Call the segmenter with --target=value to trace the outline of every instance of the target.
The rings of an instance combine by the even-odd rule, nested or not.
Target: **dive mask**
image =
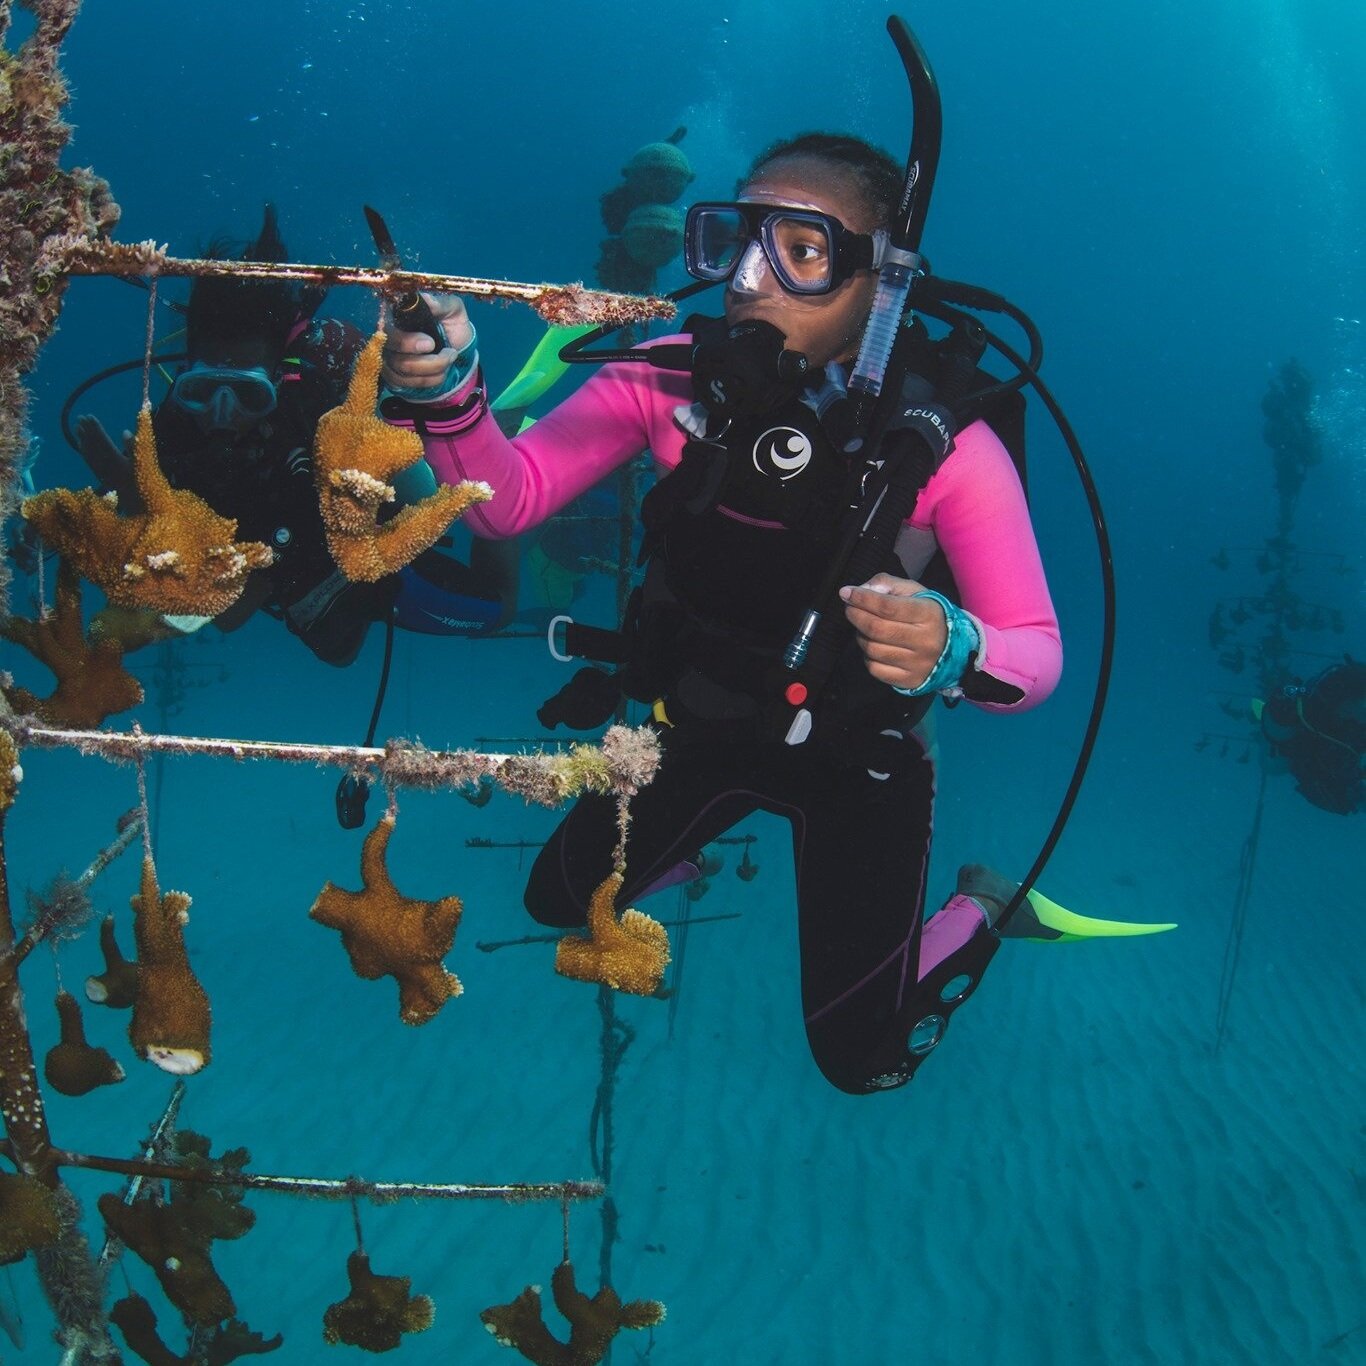
[[[848,230],[835,216],[807,209],[746,201],[698,203],[690,208],[685,221],[684,254],[687,272],[699,280],[719,282],[738,276],[742,289],[756,252],[761,252],[782,287],[794,295],[818,295],[830,292],[860,270],[880,268],[889,240],[885,230],[865,235]]]
[[[208,432],[221,431],[238,434],[249,430],[273,411],[277,402],[276,386],[262,366],[249,369],[209,366],[197,362],[177,376],[170,392],[170,399],[194,418],[202,429]]]

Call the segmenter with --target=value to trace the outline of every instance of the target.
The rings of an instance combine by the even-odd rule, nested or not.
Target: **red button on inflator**
[[[806,685],[800,682],[793,682],[786,687],[784,695],[786,700],[793,706],[800,706],[807,700],[808,692]]]

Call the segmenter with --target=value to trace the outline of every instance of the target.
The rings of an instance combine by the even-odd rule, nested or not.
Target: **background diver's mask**
[[[811,210],[746,201],[698,203],[689,209],[685,223],[684,252],[686,269],[696,279],[717,282],[734,279],[733,288],[745,289],[746,278],[758,263],[760,252],[783,289],[795,295],[818,295],[830,292],[860,270],[880,268],[888,246],[888,234],[881,229],[871,235],[851,232],[835,216]]]
[[[197,362],[177,376],[170,392],[171,400],[193,417],[202,430],[208,433],[245,434],[275,409],[277,401],[276,386],[262,366],[248,369],[210,366]]]

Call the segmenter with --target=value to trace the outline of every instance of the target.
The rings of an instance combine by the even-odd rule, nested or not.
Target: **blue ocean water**
[[[856,1100],[832,1092],[809,1061],[801,1028],[787,830],[769,817],[747,822],[760,877],[736,880],[737,851],[693,913],[738,915],[690,930],[675,1002],[619,1000],[617,1038],[630,1034],[612,1102],[613,1243],[594,1203],[574,1211],[570,1244],[581,1282],[667,1303],[664,1326],[618,1339],[615,1361],[805,1363],[1340,1363],[1364,1360],[1360,821],[1312,809],[1280,773],[1269,777],[1246,919],[1233,935],[1240,857],[1259,804],[1259,764],[1219,702],[1255,688],[1220,665],[1207,626],[1217,600],[1260,590],[1255,553],[1274,529],[1275,492],[1260,403],[1270,377],[1293,355],[1315,376],[1323,450],[1296,508],[1297,592],[1344,614],[1344,631],[1297,634],[1305,674],[1360,644],[1366,267],[1366,11],[1348,0],[1023,6],[986,2],[907,15],[932,58],[944,97],[945,151],[924,247],[940,274],[990,284],[1031,312],[1047,338],[1045,373],[1086,446],[1114,536],[1121,619],[1113,691],[1091,777],[1042,886],[1058,900],[1093,914],[1182,922],[1178,933],[1128,944],[1005,946],[981,991],[909,1090]],[[65,44],[75,162],[106,176],[124,212],[117,236],[195,255],[215,236],[249,237],[269,199],[296,258],[369,263],[362,202],[381,207],[409,261],[434,270],[531,280],[587,279],[602,235],[597,202],[635,148],[686,124],[694,197],[725,197],[757,148],[800,128],[850,129],[903,154],[910,108],[880,8],[867,4],[421,6],[382,0],[169,4],[87,5]],[[467,913],[449,961],[466,991],[422,1030],[399,1024],[391,982],[363,983],[306,911],[325,879],[356,886],[359,836],[337,829],[328,772],[178,758],[151,773],[163,882],[192,893],[191,951],[215,1007],[214,1063],[190,1084],[182,1118],[266,1172],[473,1183],[584,1177],[603,1156],[601,1020],[596,992],[553,975],[548,945],[476,950],[535,930],[521,909],[522,852],[467,848],[466,839],[543,840],[556,817],[501,795],[480,809],[451,796],[402,795],[390,866],[411,896],[460,895]],[[1065,681],[1046,707],[1017,718],[946,714],[931,904],[968,859],[1023,874],[1046,831],[1084,725],[1100,638],[1096,551],[1066,451],[1035,406],[1030,453],[1031,504],[1069,651]],[[351,742],[364,732],[379,666],[379,632],[350,670],[321,666],[275,621],[146,656],[143,725],[182,733]],[[512,1360],[481,1331],[478,1310],[547,1280],[562,1251],[558,1206],[405,1202],[361,1214],[375,1266],[435,1298],[437,1323],[401,1348],[411,1361]],[[536,641],[399,638],[382,730],[440,747],[535,733],[534,707],[566,677]],[[248,1323],[287,1339],[278,1360],[326,1362],[321,1312],[342,1294],[353,1229],[347,1206],[254,1195],[252,1234],[214,1253]],[[136,795],[129,771],[76,755],[32,752],[6,838],[13,894],[84,866]],[[142,349],[146,295],[105,279],[76,281],[32,384],[40,486],[79,485],[84,467],[62,444],[56,414],[75,382]],[[119,1019],[88,1009],[89,1034],[124,1058],[128,1081],[80,1100],[49,1098],[55,1141],[88,1152],[130,1155],[167,1100],[170,1079],[131,1058]],[[51,1362],[50,1319],[28,1264],[0,1272],[0,1318],[22,1319],[22,1348],[0,1337],[0,1362]],[[475,305],[491,382],[510,378],[541,330],[528,310]],[[56,1039],[46,953],[25,967],[29,1018],[40,1053]],[[89,399],[110,430],[132,425],[138,393],[135,379]],[[123,915],[137,875],[130,856],[97,883],[97,906]],[[100,965],[89,935],[56,960],[68,987]],[[1222,967],[1231,940],[1242,946],[1222,1041],[1215,1049]],[[117,1272],[157,1305],[168,1341],[175,1317],[132,1257]],[[369,296],[335,291],[326,310],[372,326]],[[73,1176],[87,1211],[115,1178]],[[611,585],[601,580],[581,610],[606,622]],[[671,892],[649,906],[665,920],[687,908]]]

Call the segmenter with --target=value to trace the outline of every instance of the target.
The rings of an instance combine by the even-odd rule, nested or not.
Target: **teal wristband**
[[[924,682],[913,690],[894,686],[894,690],[902,695],[915,697],[956,687],[964,674],[972,654],[981,649],[981,639],[976,623],[969,614],[938,592],[927,589],[913,595],[918,598],[930,598],[937,602],[944,611],[947,631],[946,642],[934,667]]]

